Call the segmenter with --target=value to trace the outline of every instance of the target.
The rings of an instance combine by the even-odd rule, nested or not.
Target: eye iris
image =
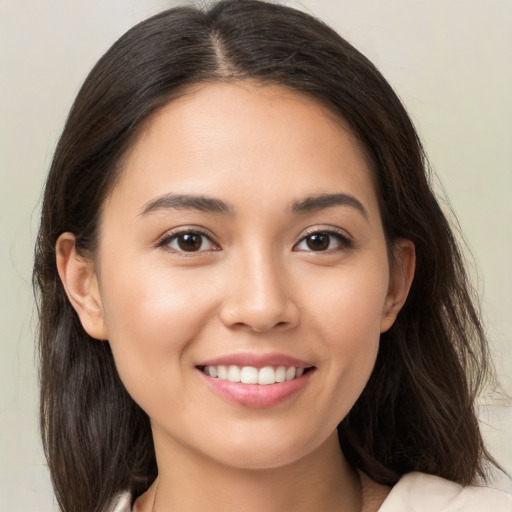
[[[178,245],[181,250],[190,252],[200,250],[202,243],[202,239],[201,235],[193,233],[186,233],[178,236],[177,241]]]
[[[307,245],[310,250],[317,251],[322,251],[328,249],[330,241],[330,236],[325,233],[317,233],[309,236],[306,241]]]

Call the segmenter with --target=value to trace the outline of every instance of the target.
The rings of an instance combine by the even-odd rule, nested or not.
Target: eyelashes
[[[353,245],[352,241],[346,235],[334,230],[324,230],[311,231],[301,238],[301,239],[294,247],[295,251],[329,252],[333,252],[337,250],[350,249]]]
[[[195,253],[209,251],[216,251],[221,250],[220,246],[216,243],[210,235],[196,228],[187,228],[181,230],[168,233],[157,243],[157,247],[165,248],[173,252],[182,253]]]
[[[222,250],[219,244],[214,240],[213,236],[206,232],[197,228],[185,228],[167,233],[158,241],[157,246],[172,252],[187,255]],[[293,251],[301,252],[324,253],[331,253],[346,250],[353,247],[353,241],[345,234],[340,231],[332,229],[318,229],[314,228],[307,231],[293,247]]]

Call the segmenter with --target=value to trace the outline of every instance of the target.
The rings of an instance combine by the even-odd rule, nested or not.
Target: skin
[[[410,241],[396,240],[397,260],[389,262],[373,174],[360,145],[345,125],[317,102],[278,86],[219,83],[198,87],[162,108],[147,124],[127,156],[121,178],[102,207],[98,252],[91,261],[76,252],[72,233],[62,234],[57,245],[57,261],[61,279],[86,331],[95,338],[109,340],[121,379],[129,392],[151,419],[159,472],[156,510],[376,511],[389,490],[360,475],[345,461],[337,440],[336,427],[360,395],[372,371],[379,346],[380,333],[390,328],[407,296],[414,272],[414,247]],[[251,408],[226,400],[210,390],[195,366],[201,361],[239,352],[258,354],[283,353],[314,364],[315,370],[299,392],[273,407]],[[229,212],[213,212],[169,205],[169,194],[201,195],[224,202]],[[362,209],[351,203],[297,211],[291,207],[305,199],[333,193],[349,195],[360,203]],[[181,252],[175,230],[204,231],[208,236],[198,251]],[[342,236],[326,235],[330,245],[324,250],[312,250],[307,237],[313,232],[335,231]],[[152,510],[156,483],[136,502],[135,511]]]

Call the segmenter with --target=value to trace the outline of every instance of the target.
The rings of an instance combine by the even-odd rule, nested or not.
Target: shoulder
[[[484,510],[491,510],[495,512],[512,512],[512,496],[502,491],[486,487],[472,486],[464,487],[458,484],[436,476],[416,472],[404,475],[393,488],[378,512],[480,512]]]

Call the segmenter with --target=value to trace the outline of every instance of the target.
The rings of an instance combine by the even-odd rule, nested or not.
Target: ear
[[[394,242],[393,253],[393,260],[390,266],[390,277],[389,286],[381,321],[381,332],[387,331],[394,323],[398,314],[406,300],[413,280],[416,260],[415,247],[411,241],[406,239],[398,239]]]
[[[66,232],[59,237],[56,244],[56,262],[59,275],[66,293],[70,302],[77,313],[84,329],[91,337],[101,340],[109,339],[104,319],[103,308],[93,261],[79,254],[76,249],[75,236],[71,233]]]

